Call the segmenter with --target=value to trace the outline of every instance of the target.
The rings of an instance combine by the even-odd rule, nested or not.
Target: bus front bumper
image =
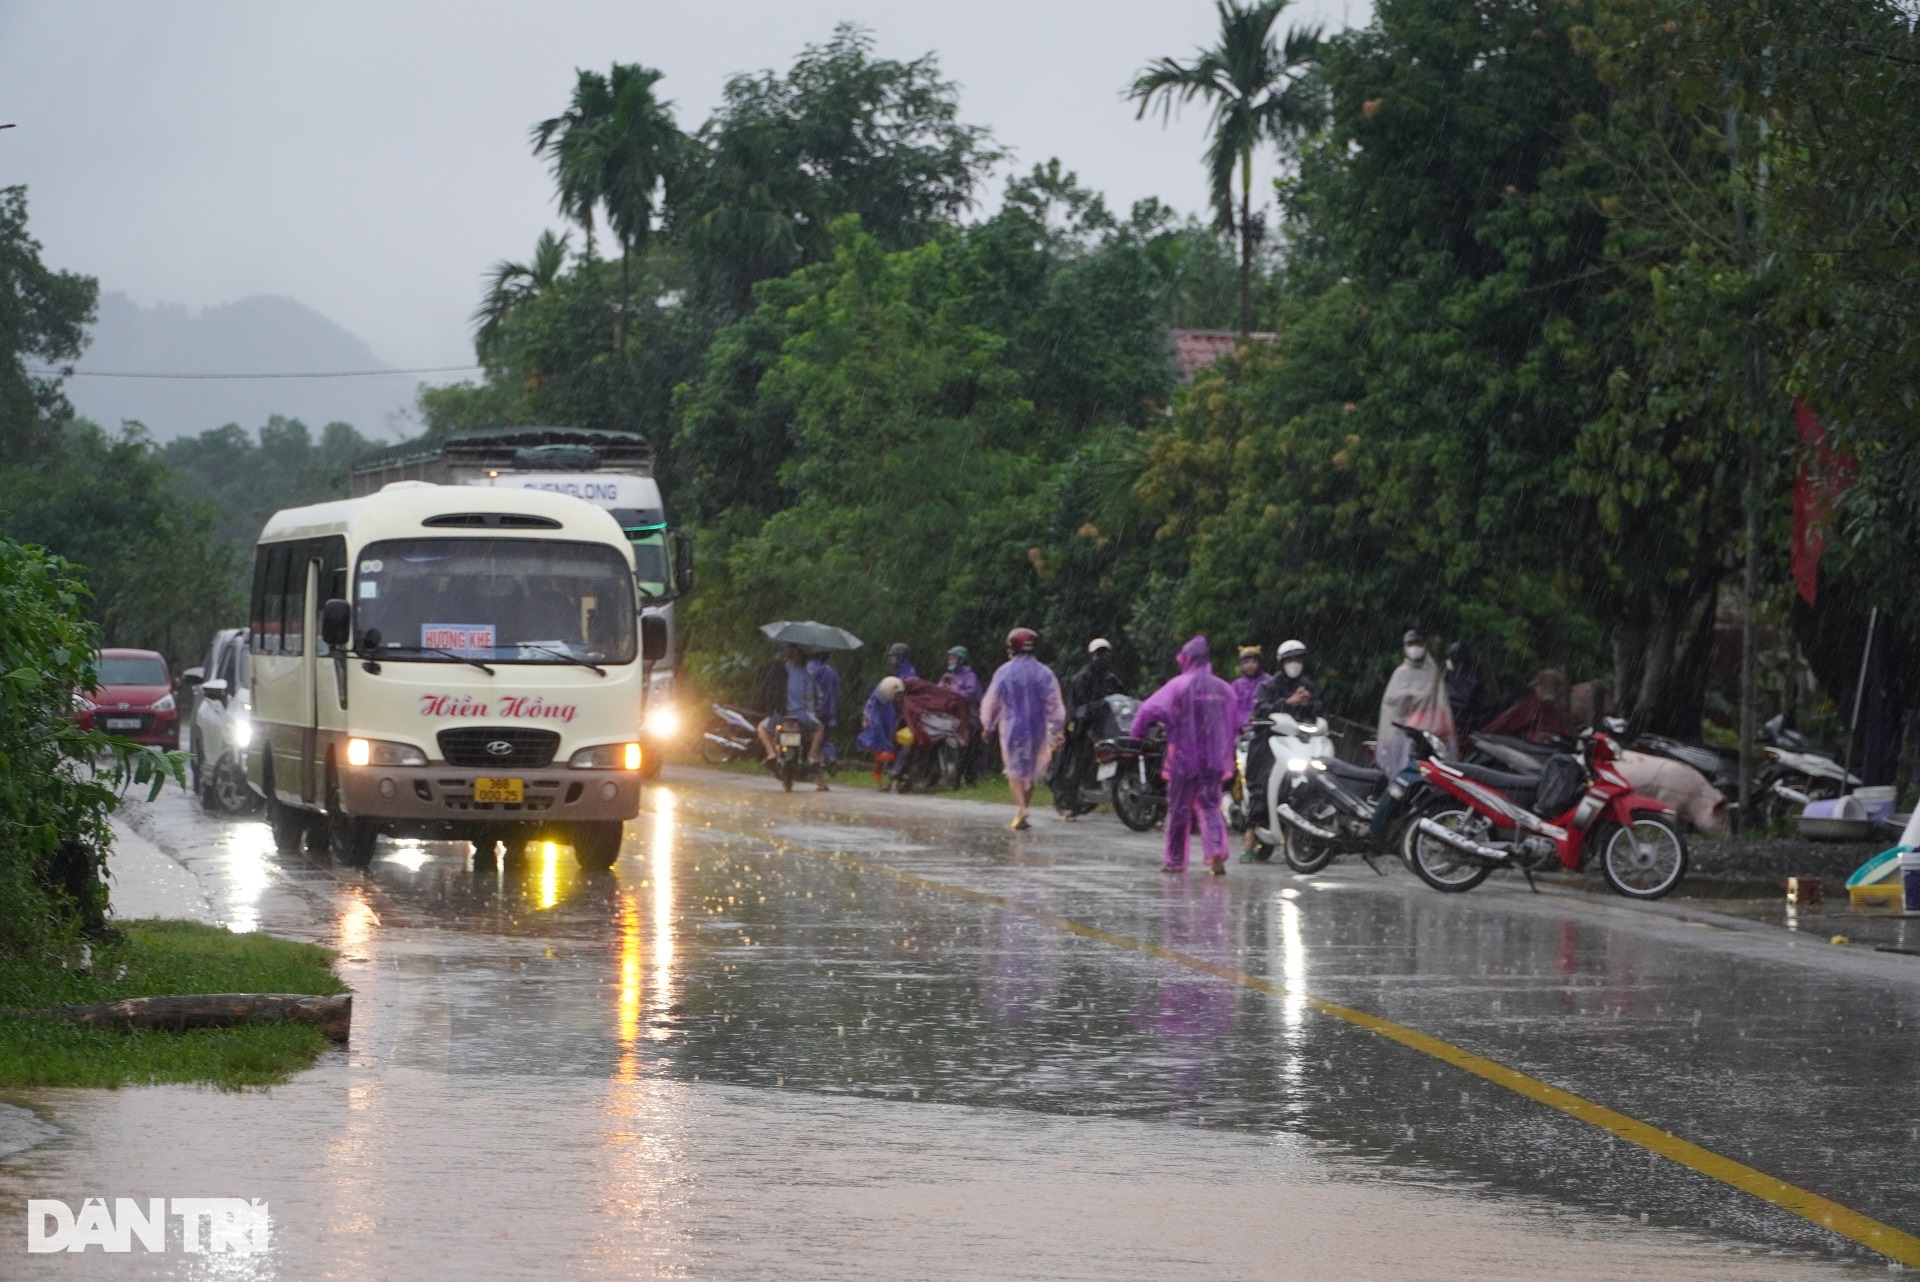
[[[423,767],[347,767],[340,772],[341,799],[347,813],[357,818],[418,823],[507,822],[579,822],[633,819],[640,810],[641,780],[639,771],[552,768],[494,775],[459,768],[431,765]],[[517,779],[521,801],[475,800],[475,779],[485,779],[495,786]]]

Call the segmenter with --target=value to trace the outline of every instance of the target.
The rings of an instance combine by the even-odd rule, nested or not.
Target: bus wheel
[[[355,818],[345,813],[340,802],[337,785],[328,788],[328,808],[322,822],[325,846],[329,856],[335,863],[355,869],[365,869],[372,861],[378,830],[376,825],[366,820]]]
[[[281,858],[291,859],[300,856],[307,818],[303,812],[280,801],[277,795],[273,778],[270,772],[266,775],[267,815],[276,851]]]
[[[619,821],[595,821],[572,825],[568,835],[580,868],[589,871],[602,871],[612,868],[618,857],[624,834],[624,825]]]

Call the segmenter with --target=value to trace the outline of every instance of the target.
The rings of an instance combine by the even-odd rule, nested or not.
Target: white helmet
[[[1277,661],[1283,662],[1292,657],[1299,657],[1304,659],[1308,651],[1306,646],[1302,641],[1295,639],[1290,639],[1283,642],[1278,648],[1276,656]]]
[[[1091,655],[1103,651],[1111,652],[1112,646],[1106,639],[1097,637],[1090,641],[1087,647],[1087,653]]]
[[[892,675],[882,679],[878,686],[879,692],[885,700],[892,701],[899,698],[905,691],[904,681]]]

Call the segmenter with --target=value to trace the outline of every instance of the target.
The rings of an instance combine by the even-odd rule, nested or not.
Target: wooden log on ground
[[[250,1023],[295,1023],[315,1026],[330,1040],[344,1043],[350,1039],[351,994],[323,996],[292,994],[227,993],[144,997],[91,1005],[64,1005],[42,1010],[0,1009],[0,1016],[56,1018],[87,1026],[126,1032],[148,1029],[183,1031],[187,1029],[229,1027]]]

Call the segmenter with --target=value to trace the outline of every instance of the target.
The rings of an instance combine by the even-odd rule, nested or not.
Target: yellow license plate
[[[479,803],[522,803],[524,799],[524,781],[519,778],[475,778],[474,783],[474,802]]]

